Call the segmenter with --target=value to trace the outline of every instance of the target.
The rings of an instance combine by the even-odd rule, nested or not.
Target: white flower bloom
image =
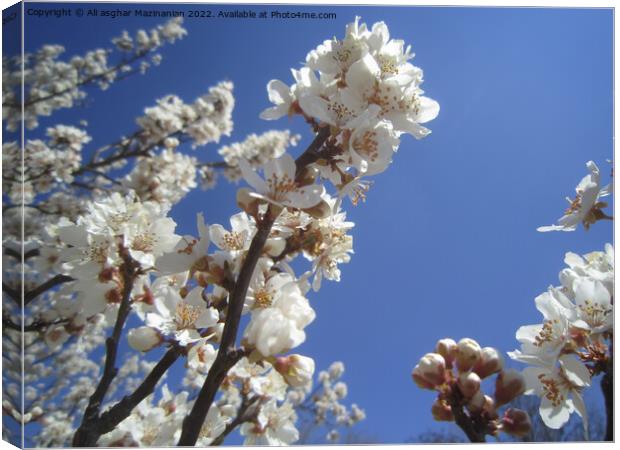
[[[239,164],[244,178],[256,192],[250,192],[249,196],[282,206],[300,209],[310,208],[320,202],[322,193],[324,188],[318,185],[301,186],[295,181],[296,169],[295,160],[288,154],[284,154],[280,158],[269,161],[263,167],[265,178],[264,180],[255,173],[247,162],[241,160]]]
[[[598,220],[608,218],[600,209],[608,205],[603,202],[599,202],[600,198],[610,194],[610,185],[602,187],[600,183],[600,173],[596,164],[592,161],[588,161],[586,165],[590,173],[582,179],[576,188],[576,196],[574,200],[566,198],[570,205],[563,216],[558,221],[558,225],[544,226],[536,229],[541,232],[554,231],[574,231],[581,222],[586,230],[594,223]]]
[[[205,373],[209,370],[214,361],[218,351],[208,342],[210,338],[203,338],[194,343],[190,349],[187,358],[189,367],[200,372]]]
[[[557,291],[551,289],[536,298],[537,309],[543,314],[545,320],[542,324],[522,326],[517,330],[516,337],[522,345],[520,350],[508,353],[511,358],[526,363],[545,366],[554,364],[564,347],[571,339],[569,332],[569,319],[572,315],[571,311],[557,299],[562,298]]]
[[[587,426],[587,415],[581,392],[583,388],[590,385],[590,373],[584,365],[569,355],[560,356],[560,367],[534,367],[526,368],[523,372],[527,387],[526,394],[535,394],[541,397],[540,414],[543,421],[548,427],[556,429],[560,428],[569,420],[570,414],[574,411],[578,413],[584,421],[584,426]]]
[[[240,254],[248,249],[256,229],[254,224],[245,212],[240,212],[230,217],[231,231],[227,231],[222,225],[216,224],[209,226],[209,233],[211,240],[219,249],[230,252],[234,255]]]
[[[289,282],[281,287],[274,297],[270,298],[264,297],[251,314],[251,319],[243,335],[250,345],[254,345],[263,356],[269,356],[289,350],[299,345],[305,341],[305,333],[303,329],[315,319],[315,313],[295,282]]]
[[[275,106],[266,109],[260,114],[260,118],[266,120],[274,120],[291,113],[291,107],[294,100],[292,96],[290,87],[283,83],[282,81],[273,79],[268,83],[267,88],[269,99]]]
[[[190,291],[184,299],[173,290],[168,291],[168,296],[155,298],[155,311],[146,314],[146,324],[151,327],[156,328],[164,334],[173,334],[176,340],[183,346],[201,339],[198,329],[204,329],[215,325],[219,319],[219,312],[214,308],[210,308],[202,298],[202,287],[198,286]]]
[[[199,233],[199,239],[189,236],[185,236],[179,240],[174,249],[170,252],[163,255],[157,260],[155,265],[161,274],[172,274],[181,273],[189,270],[192,272],[200,268],[204,270],[207,266],[206,259],[210,242],[209,235],[209,228],[205,223],[203,213],[197,213],[197,226]]]
[[[286,402],[279,407],[275,400],[270,400],[262,406],[255,422],[244,423],[240,429],[241,436],[245,436],[244,445],[277,445],[279,446],[292,444],[299,439],[299,434],[294,424],[297,418],[295,411],[290,403]]]
[[[588,279],[582,279],[576,283],[575,292],[575,299],[577,316],[587,324],[591,333],[596,334],[602,333],[613,329],[613,311],[612,298],[609,292],[600,281]]]
[[[612,244],[606,244],[604,252],[597,251],[586,254],[583,257],[571,252],[566,253],[564,261],[569,267],[560,271],[560,281],[570,295],[574,295],[574,284],[580,279],[587,278],[599,281],[606,287],[610,295],[613,295],[614,287],[614,252]]]
[[[366,175],[373,175],[383,172],[391,162],[393,153],[398,147],[400,143],[394,132],[390,123],[386,121],[380,121],[378,122],[367,119],[354,128],[349,141],[349,155],[351,159],[351,165],[357,169],[359,173]]]

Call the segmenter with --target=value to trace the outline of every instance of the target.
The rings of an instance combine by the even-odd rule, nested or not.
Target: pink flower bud
[[[519,372],[513,369],[509,369],[500,372],[496,380],[495,392],[494,396],[498,407],[508,403],[524,393],[526,385],[523,375]]]
[[[412,376],[415,383],[420,387],[426,389],[434,389],[446,381],[445,364],[445,360],[440,354],[434,353],[428,353],[422,357],[412,372]]]
[[[456,361],[459,372],[465,372],[471,369],[478,361],[480,359],[481,349],[480,345],[474,340],[469,338],[462,338],[457,345]]]
[[[450,406],[445,400],[437,399],[433,404],[431,409],[433,418],[437,421],[453,421],[454,417]]]
[[[473,368],[474,373],[475,372],[483,379],[503,369],[504,363],[502,356],[495,348],[489,347],[484,347],[480,353],[481,357],[480,358]]]
[[[277,357],[274,366],[277,371],[283,376],[285,380],[290,386],[295,388],[304,387],[311,383],[315,368],[314,360],[311,358],[296,354],[285,357]]]
[[[142,352],[146,352],[158,346],[162,341],[162,337],[156,329],[146,326],[142,326],[129,331],[128,336],[128,344],[134,349]]]
[[[458,387],[460,391],[465,399],[469,399],[473,397],[480,389],[480,385],[481,381],[479,376],[473,372],[467,372],[459,375],[457,382]]]
[[[447,367],[451,367],[452,364],[456,356],[457,348],[456,342],[452,339],[448,338],[445,338],[438,341],[436,345],[436,353],[440,354],[444,359]]]
[[[521,437],[527,436],[530,433],[532,426],[531,420],[527,412],[518,409],[510,408],[504,413],[501,423],[501,429],[506,433],[514,436]]]
[[[489,419],[494,420],[498,418],[498,416],[495,402],[493,398],[487,395],[484,395],[484,400],[483,411]]]
[[[474,413],[478,413],[482,411],[485,404],[485,396],[482,391],[478,390],[472,397],[466,405],[469,410]]]

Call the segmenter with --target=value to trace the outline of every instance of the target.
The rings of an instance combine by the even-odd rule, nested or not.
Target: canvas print
[[[137,447],[599,441],[613,441],[614,250],[613,245],[613,8],[529,8],[255,4],[96,2],[25,2],[3,9],[2,142],[2,401],[3,439],[17,447]]]

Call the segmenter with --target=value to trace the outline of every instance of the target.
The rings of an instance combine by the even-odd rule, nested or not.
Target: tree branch
[[[96,434],[97,424],[99,417],[99,412],[104,398],[110,386],[118,371],[116,367],[116,357],[121,334],[126,320],[130,311],[130,297],[138,267],[137,263],[130,257],[127,251],[123,249],[122,253],[124,261],[122,269],[123,279],[123,294],[118,313],[112,334],[106,341],[106,356],[103,374],[95,391],[91,396],[80,426],[74,435],[72,445],[75,447],[83,447],[94,446],[98,437]]]
[[[94,441],[95,443],[100,436],[111,431],[120,423],[128,417],[136,406],[153,392],[158,382],[166,372],[183,353],[183,349],[175,344],[164,355],[147,376],[136,390],[131,394],[126,396],[111,408],[102,414],[97,423],[95,432],[97,435]]]
[[[24,294],[24,305],[26,305],[43,293],[48,290],[60,284],[71,281],[74,281],[74,278],[64,275],[58,274],[35,288],[29,291]]]
[[[28,325],[24,325],[23,332],[37,332],[42,330],[50,326],[55,325],[62,324],[68,322],[67,318],[62,320],[52,322],[48,322],[36,321]],[[22,325],[14,322],[8,317],[3,317],[2,322],[3,327],[11,329],[22,332]]]
[[[11,287],[3,281],[2,284],[2,288],[3,292],[9,296],[17,305],[21,307],[21,296],[19,292]]]
[[[455,422],[463,431],[472,443],[479,443],[486,442],[484,430],[480,429],[475,422],[472,417],[466,414],[463,408],[462,400],[463,396],[457,386],[455,384],[452,394],[449,398],[449,402]]]
[[[271,204],[261,222],[257,224],[258,228],[247,253],[233,290],[229,298],[228,310],[218,353],[189,415],[184,419],[181,436],[178,443],[179,446],[195,446],[208,411],[223,380],[228,372],[244,354],[243,350],[234,350],[244,301],[254,270],[276,218]],[[300,157],[296,159],[297,173],[301,171],[305,166],[314,162],[320,157],[319,150],[330,135],[329,126],[321,129],[312,142]]]

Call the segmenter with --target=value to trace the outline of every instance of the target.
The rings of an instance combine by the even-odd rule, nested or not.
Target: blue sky
[[[564,196],[573,196],[576,183],[586,174],[585,161],[594,160],[608,181],[613,148],[612,46],[613,18],[612,9],[446,8],[398,7],[338,7],[324,6],[258,6],[243,9],[337,12],[336,20],[294,20],[186,19],[187,38],[164,48],[162,66],[114,85],[107,91],[92,90],[84,108],[59,111],[30,136],[34,137],[54,123],[76,124],[86,118],[93,148],[135,130],[135,117],[162,95],[174,93],[189,102],[222,79],[235,82],[235,132],[221,144],[242,140],[250,133],[287,128],[301,134],[304,140],[292,153],[297,154],[312,139],[308,129],[300,120],[261,121],[257,114],[269,105],[265,87],[272,77],[291,83],[290,67],[298,68],[308,52],[330,36],[342,36],[346,25],[358,14],[369,24],[382,20],[388,24],[392,36],[413,45],[414,64],[424,69],[426,94],[441,103],[440,117],[428,124],[433,133],[421,142],[405,136],[391,167],[376,178],[365,205],[345,205],[349,219],[357,223],[353,231],[355,254],[350,264],[342,266],[342,282],[324,284],[320,293],[309,295],[318,317],[307,329],[308,339],[298,350],[315,358],[319,369],[338,359],[345,363],[350,400],[365,408],[368,417],[357,430],[381,442],[398,443],[435,426],[429,411],[435,395],[414,386],[409,372],[423,354],[432,350],[437,339],[470,337],[505,352],[516,348],[514,333],[520,325],[541,322],[533,299],[556,281],[566,251],[581,253],[602,249],[612,238],[612,223],[598,223],[588,232],[540,234],[535,227],[554,223],[566,207]],[[161,18],[81,18],[41,19],[26,16],[26,51],[35,49],[46,43],[63,44],[70,56],[105,44],[120,31],[155,26]],[[234,186],[222,180],[216,190],[192,192],[172,210],[180,232],[195,234],[195,214],[203,211],[208,222],[228,225],[228,217],[237,211]],[[194,151],[204,161],[218,160],[215,144]],[[596,402],[599,386],[592,387]],[[99,9],[120,7],[98,4]],[[222,10],[240,9],[227,5]]]

